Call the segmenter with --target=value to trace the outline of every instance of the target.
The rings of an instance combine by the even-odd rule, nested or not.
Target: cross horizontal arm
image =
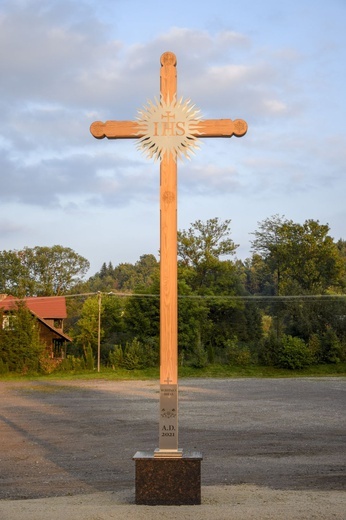
[[[109,139],[120,139],[141,138],[144,134],[142,128],[138,122],[132,121],[107,121],[105,122],[97,121],[92,123],[90,127],[90,131],[93,136],[98,139],[101,139],[105,137]]]
[[[233,121],[230,119],[212,119],[197,121],[193,124],[194,129],[193,136],[204,138],[219,137],[230,137],[234,135],[239,138],[247,133],[247,124],[244,120],[238,119]],[[95,138],[101,139],[105,137],[109,139],[123,139],[140,138],[146,134],[143,129],[143,125],[135,121],[107,121],[105,122],[97,121],[91,124],[90,131]]]
[[[195,136],[203,138],[212,137],[230,137],[234,135],[237,137],[240,137],[246,134],[248,128],[247,124],[244,120],[238,119],[233,121],[230,119],[211,119],[209,120],[202,120],[198,122],[195,127],[196,132]]]

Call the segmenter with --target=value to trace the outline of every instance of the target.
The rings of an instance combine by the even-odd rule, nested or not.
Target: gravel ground
[[[202,451],[202,506],[134,506],[134,463],[132,458],[136,451],[153,451],[158,445],[158,383],[151,381],[120,382],[100,380],[92,381],[52,381],[0,382],[0,516],[1,520],[54,520],[59,518],[91,520],[141,518],[228,519],[346,519],[345,425],[345,378],[301,378],[297,379],[184,379],[180,381],[179,400],[180,445],[185,451]]]

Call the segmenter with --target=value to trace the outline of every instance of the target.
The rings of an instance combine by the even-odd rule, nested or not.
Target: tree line
[[[253,234],[251,257],[243,261],[236,258],[237,246],[231,238],[231,221],[214,218],[204,222],[197,220],[186,230],[178,231],[178,319],[179,363],[201,367],[211,363],[240,365],[259,364],[295,369],[318,363],[337,363],[346,361],[346,242],[342,239],[335,241],[330,235],[329,226],[312,219],[300,224],[277,214],[257,224],[258,228]],[[54,267],[54,254],[46,248],[43,260],[39,247],[21,252],[0,252],[0,291],[20,296],[62,294],[68,295],[68,317],[66,331],[73,339],[65,366],[93,365],[97,353],[99,333],[101,338],[101,358],[104,365],[130,369],[157,365],[159,356],[159,262],[154,255],[144,253],[135,264],[122,263],[114,267],[111,262],[103,264],[98,272],[87,280],[82,279],[89,265],[87,260],[61,246],[53,246],[57,261]],[[101,329],[99,329],[99,311],[101,318]],[[59,253],[64,257],[59,262]]]

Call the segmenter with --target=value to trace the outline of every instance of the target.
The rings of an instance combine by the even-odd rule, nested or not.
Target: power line
[[[216,295],[181,294],[177,296],[180,299],[213,300],[220,300],[261,301],[265,302],[280,301],[322,301],[329,301],[346,300],[346,294],[338,294],[328,295],[324,294],[294,295],[230,295],[226,294]],[[93,292],[72,294],[45,296],[32,296],[21,298],[14,298],[19,300],[24,299],[31,298],[35,299],[35,301],[60,298],[63,297],[67,299],[78,298],[85,298],[99,295],[123,298],[151,298],[158,299],[161,295],[152,293],[139,293],[117,292],[106,292],[99,291]]]
[[[179,294],[178,299],[213,300],[229,300],[265,302],[292,301],[335,301],[346,300],[346,294],[324,295],[272,295],[270,296],[258,295],[189,295]],[[107,292],[109,293],[102,293],[103,296],[111,296],[123,298],[152,298],[159,299],[160,294],[140,293]],[[66,298],[80,297],[83,296],[95,296],[101,292],[96,292],[94,293],[88,293],[72,295],[66,295]]]

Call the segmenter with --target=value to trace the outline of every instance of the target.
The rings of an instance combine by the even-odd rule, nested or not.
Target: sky
[[[193,222],[217,217],[222,221],[231,218],[231,237],[238,246],[235,257],[243,260],[251,256],[251,241],[259,223],[276,214],[298,223],[313,219],[330,226],[330,236],[346,239],[346,142],[346,30],[346,1],[234,0],[177,0],[168,3],[156,0],[0,0],[0,250],[19,250],[26,247],[62,245],[87,258],[91,264],[89,276],[100,270],[103,263],[137,262],[144,253],[159,256],[159,164],[145,157],[136,147],[136,140],[99,140],[92,137],[88,128],[93,121],[135,120],[139,110],[159,96],[160,55],[169,50],[177,55],[178,96],[192,101],[200,110],[202,119],[239,118],[248,121],[248,133],[242,138],[201,140],[201,147],[191,159],[178,162],[178,229],[188,229]]]

